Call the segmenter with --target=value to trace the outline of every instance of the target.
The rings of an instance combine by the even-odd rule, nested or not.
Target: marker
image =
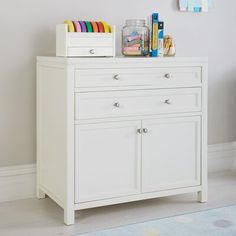
[[[96,22],[98,26],[98,29],[100,33],[104,33],[104,28],[102,23],[100,22]]]
[[[82,21],[79,21],[79,22],[81,26],[81,31],[83,32],[87,32],[86,24]]]
[[[101,21],[102,25],[103,23],[104,31],[105,33],[109,33],[110,31],[109,25],[104,21]]]
[[[79,22],[77,21],[73,21],[74,27],[76,32],[81,32],[81,26]]]
[[[93,32],[99,32],[98,27],[96,22],[90,22],[92,26],[93,30]]]
[[[68,26],[68,32],[75,32],[75,30],[73,22],[69,20],[65,20],[64,23],[65,24],[69,25]]]

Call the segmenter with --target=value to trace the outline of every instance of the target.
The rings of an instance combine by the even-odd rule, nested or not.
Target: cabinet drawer
[[[75,75],[75,87],[79,88],[94,87],[106,87],[139,86],[174,87],[196,86],[201,84],[201,67],[167,67],[165,68],[147,68],[113,69],[80,69],[76,70]]]
[[[80,93],[76,93],[75,98],[75,119],[101,118],[112,117],[126,116],[135,115],[145,115],[166,113],[187,112],[201,111],[201,88],[193,88],[191,89],[170,89],[156,90],[134,91],[128,91],[102,92]]]

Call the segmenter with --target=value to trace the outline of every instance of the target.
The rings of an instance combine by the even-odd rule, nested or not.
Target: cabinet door
[[[129,195],[140,193],[141,189],[140,177],[141,167],[140,169],[141,157],[141,135],[137,131],[141,126],[141,121],[124,121],[120,122],[115,122],[98,124],[78,125],[75,126],[75,202],[77,203]]]
[[[201,148],[200,144],[201,130],[201,124],[200,117],[183,117],[179,118],[173,118],[163,119],[147,120],[143,121],[144,132],[142,138],[142,192],[150,192],[185,187],[200,185],[200,166]]]

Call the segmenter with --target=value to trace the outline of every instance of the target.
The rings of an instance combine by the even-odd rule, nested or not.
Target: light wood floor
[[[209,202],[205,204],[198,203],[196,200],[196,194],[190,194],[164,198],[124,204],[81,211],[77,215],[76,224],[72,226],[67,226],[63,225],[63,210],[48,198],[43,200],[29,199],[10,202],[0,204],[0,236],[52,236],[56,235],[65,236],[107,228],[128,224],[147,221],[153,219],[161,218],[171,216],[213,208],[236,204],[236,173],[230,172],[212,173],[209,178]]]

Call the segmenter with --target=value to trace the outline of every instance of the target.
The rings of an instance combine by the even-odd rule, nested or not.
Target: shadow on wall
[[[34,51],[33,50],[33,55],[38,56],[42,55],[45,56],[49,55],[51,56],[55,56],[56,48],[56,25],[55,27],[54,25],[50,27],[46,26],[42,27],[40,31],[39,29],[36,34],[34,36],[34,40],[32,40],[33,43],[32,48]]]
[[[178,3],[179,0],[172,0],[172,8],[174,11],[178,11],[179,10]]]
[[[209,80],[209,100],[208,104],[210,104],[208,107],[209,112],[208,123],[208,131],[210,130],[209,134],[208,141],[212,141],[209,143],[215,143],[224,142],[224,140],[214,140],[214,137],[228,137],[228,142],[235,142],[236,126],[236,76],[234,76],[236,73],[236,69],[228,70],[226,74],[222,75],[223,79],[216,83],[212,83]]]
[[[227,88],[227,94],[228,94],[226,102],[227,106],[227,131],[226,129],[227,134],[231,134],[231,138],[230,136],[231,141],[235,141],[236,125],[236,75],[236,69],[233,69],[226,74],[226,78],[230,78],[227,83],[228,87]],[[232,127],[232,124],[234,124],[234,127]],[[232,131],[233,129],[233,133]]]

